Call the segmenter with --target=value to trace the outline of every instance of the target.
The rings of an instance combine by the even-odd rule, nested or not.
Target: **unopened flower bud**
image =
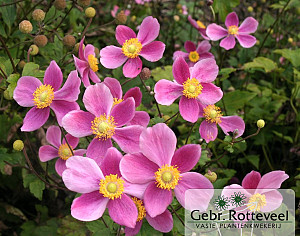
[[[254,7],[250,6],[247,8],[248,12],[251,12],[249,13],[253,12],[253,8]]]
[[[17,151],[22,151],[24,147],[24,144],[22,140],[16,140],[13,144],[13,149]]]
[[[23,69],[26,63],[24,60],[21,60],[18,64],[19,68],[22,69]]]
[[[78,4],[83,7],[89,6],[90,4],[90,0],[78,0]]]
[[[89,18],[93,18],[96,14],[96,10],[92,7],[88,7],[85,11],[85,15]]]
[[[212,183],[214,183],[217,179],[217,174],[214,172],[208,171],[204,176]]]
[[[263,119],[259,119],[257,122],[257,127],[259,128],[263,128],[265,125],[265,121]]]
[[[151,74],[151,70],[149,68],[145,67],[144,67],[141,72],[140,74],[140,78],[143,80],[146,80],[150,78]]]
[[[32,16],[35,21],[39,22],[43,21],[45,17],[45,13],[44,11],[40,9],[37,9],[32,12]]]
[[[154,92],[152,91],[151,90],[150,95],[154,95]]]
[[[176,7],[178,10],[182,9],[182,5],[181,4],[177,4]]]
[[[59,10],[64,10],[66,7],[66,1],[64,0],[55,0],[53,4],[56,9]]]
[[[71,35],[66,35],[63,39],[63,44],[68,47],[70,47],[70,48],[75,46],[76,42],[75,37]]]
[[[134,15],[133,16],[132,15],[130,19],[133,23],[134,22],[136,21],[136,16]]]
[[[39,50],[39,48],[35,45],[34,44],[30,46],[31,52],[30,50],[30,55],[34,56],[38,54]]]
[[[146,88],[149,92],[151,89],[151,87],[150,86],[146,86]]]
[[[288,42],[291,43],[293,43],[293,38],[289,37],[291,38],[288,38]]]
[[[213,0],[207,0],[207,6],[209,6],[213,5]]]
[[[177,15],[174,15],[173,17],[176,22],[178,22],[180,19],[181,18]]]
[[[19,25],[19,30],[23,33],[30,33],[33,29],[33,27],[30,21],[26,20],[23,20]]]
[[[120,25],[121,24],[125,24],[127,20],[127,15],[123,12],[125,11],[121,11],[117,14],[116,19],[116,23]]]
[[[47,45],[48,41],[47,37],[44,35],[37,35],[34,39],[34,44],[38,46],[39,47],[43,47]]]
[[[79,49],[80,43],[76,43],[74,47],[75,52],[78,53]],[[85,45],[83,43],[82,47],[84,51],[85,48]],[[98,48],[98,50],[99,50],[99,49]]]

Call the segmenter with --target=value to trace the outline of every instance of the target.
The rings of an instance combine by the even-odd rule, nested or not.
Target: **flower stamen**
[[[132,38],[130,39],[125,41],[122,46],[122,50],[123,54],[129,58],[133,58],[131,59],[138,57],[139,54],[142,48],[142,45],[137,38]]]
[[[114,120],[114,117],[110,116],[107,117],[106,114],[102,114],[104,115],[100,115],[100,117],[96,117],[92,122],[92,126],[91,127],[93,134],[95,134],[97,139],[102,140],[106,140],[110,138],[115,134],[115,130],[116,124]]]
[[[38,108],[40,109],[48,107],[52,102],[52,101],[54,98],[54,91],[53,87],[50,85],[41,85],[34,91],[33,96],[34,105]]]
[[[206,106],[203,110],[204,110],[204,116],[207,122],[212,123],[217,123],[215,124],[221,123],[221,119],[220,119],[222,116],[221,109],[218,107],[214,105],[210,105]]]
[[[115,175],[110,174],[105,176],[105,179],[101,179],[99,185],[99,193],[103,194],[103,196],[113,200],[121,197],[124,191],[124,185],[125,181],[123,179],[119,178],[117,174]]]
[[[113,107],[118,104],[120,104],[123,100],[124,99],[113,98]]]
[[[190,61],[195,63],[195,62],[199,61],[200,57],[197,51],[191,51],[189,54],[189,59]]]
[[[239,30],[238,26],[234,25],[230,26],[229,25],[228,32],[228,33],[235,36],[236,35],[238,35],[238,30]]]
[[[179,180],[181,179],[180,172],[176,166],[171,166],[167,164],[165,164],[155,172],[156,184],[158,188],[170,190],[175,188],[177,185]]]
[[[64,144],[61,144],[58,151],[59,157],[64,160],[66,160],[72,156],[73,149],[71,145],[69,149],[69,147],[67,143]]]
[[[132,199],[136,206],[138,211],[138,215],[137,222],[141,221],[142,220],[146,217],[146,211],[142,200],[137,199],[139,198],[133,197],[132,198]]]
[[[184,87],[183,94],[183,95],[190,99],[191,98],[197,98],[199,94],[201,94],[203,87],[200,82],[196,79],[195,78],[191,79],[188,78],[183,84],[183,89]]]
[[[198,20],[196,21],[198,26],[203,29],[207,28],[206,27],[201,21]]]
[[[88,62],[90,67],[94,72],[98,71],[98,64],[99,64],[97,59],[94,55],[90,54],[89,56],[88,54]]]
[[[250,211],[260,211],[261,209],[261,208],[265,206],[267,202],[266,203],[266,198],[264,194],[260,195],[262,194],[257,193],[253,195],[249,198],[249,201],[247,205]]]

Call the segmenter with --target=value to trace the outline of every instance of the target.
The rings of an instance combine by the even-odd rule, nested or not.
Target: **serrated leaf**
[[[10,97],[13,97],[13,93],[17,85],[17,81],[19,80],[20,76],[19,74],[12,74],[8,77],[7,82],[10,83],[7,88]]]
[[[22,72],[22,76],[32,76],[38,78],[43,78],[44,76],[44,71],[39,70],[39,65],[32,62],[28,62],[30,63],[26,63],[24,67]]]
[[[170,65],[163,67],[158,67],[152,70],[151,73],[151,74],[153,78],[156,82],[162,79],[170,80],[173,81],[172,66]]]
[[[260,68],[264,69],[266,73],[270,72],[276,69],[277,68],[277,64],[275,62],[268,58],[262,57],[258,57],[254,59],[253,62],[251,62],[244,64],[244,68],[245,70],[252,69]]]
[[[221,81],[222,81],[228,78],[231,73],[236,71],[236,69],[234,68],[223,68],[219,71],[219,75],[221,75]]]
[[[38,179],[35,180],[35,181],[29,184],[29,188],[31,193],[37,198],[40,200],[42,200],[43,191],[45,188],[45,183]]]
[[[17,15],[16,12],[16,5],[14,4],[11,5],[3,7],[0,7],[0,11],[2,14],[2,19],[6,25],[10,28],[15,21]],[[12,0],[2,0],[1,3],[1,4],[7,3],[11,3],[14,1]]]
[[[300,49],[293,50],[289,49],[276,49],[278,50],[273,50],[275,51],[273,52],[281,55],[292,63],[293,66],[298,67],[300,66]]]

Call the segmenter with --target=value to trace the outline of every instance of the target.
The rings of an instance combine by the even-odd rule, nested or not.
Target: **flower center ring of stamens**
[[[142,220],[146,217],[146,211],[142,200],[137,199],[139,198],[133,197],[132,198],[132,199],[136,206],[138,211],[138,215],[137,222],[141,221]]]
[[[249,210],[252,211],[260,211],[262,207],[264,207],[265,206],[267,202],[266,203],[266,198],[264,194],[260,195],[262,194],[257,193],[253,195],[249,198],[249,201],[247,205]]]
[[[34,97],[33,100],[35,106],[40,109],[48,107],[52,102],[52,101],[54,98],[54,90],[52,86],[50,85],[41,85],[34,91],[33,96]]]
[[[207,122],[212,123],[217,123],[215,124],[221,123],[221,119],[220,119],[222,116],[221,109],[218,107],[214,105],[210,105],[206,106],[203,110],[204,110],[204,116]]]
[[[234,36],[238,34],[238,32],[239,28],[235,25],[231,25],[233,26],[229,26],[228,31],[229,34],[234,35]]]
[[[183,84],[183,89],[184,87],[183,94],[184,96],[190,99],[191,98],[197,98],[202,91],[203,87],[198,80],[194,78],[193,79],[189,79],[189,77]]]
[[[180,172],[176,166],[171,166],[167,164],[165,165],[164,165],[155,172],[156,183],[157,187],[162,188],[160,189],[165,189],[169,190],[174,189],[177,185],[179,180],[181,179]]]
[[[106,140],[110,138],[115,134],[115,130],[116,124],[114,120],[114,117],[110,116],[107,117],[106,114],[104,114],[99,117],[97,117],[92,121],[92,125],[91,127],[93,134],[95,134],[97,139],[102,140]]]
[[[124,191],[124,185],[125,181],[123,179],[119,178],[117,174],[115,175],[110,174],[105,176],[105,179],[101,179],[99,185],[99,192],[104,195],[103,196],[113,200],[121,197]]]
[[[98,71],[98,63],[99,65],[97,58],[95,58],[95,56],[91,54],[89,55],[88,56],[88,62],[90,67],[93,71],[94,72]]]
[[[73,149],[70,145],[70,149],[67,143],[64,144],[62,144],[60,145],[58,153],[60,158],[64,160],[66,160],[72,156]]]
[[[138,57],[139,54],[142,48],[142,45],[137,38],[132,38],[130,39],[125,41],[122,46],[122,50],[123,54],[129,58],[133,58],[131,59]]]
[[[113,101],[113,107],[118,104],[119,104],[124,100],[122,99],[114,98]]]
[[[189,54],[189,59],[190,61],[195,63],[195,62],[199,61],[200,57],[197,51],[191,51]]]
[[[203,29],[207,28],[206,27],[201,21],[198,20],[196,21],[198,26]]]

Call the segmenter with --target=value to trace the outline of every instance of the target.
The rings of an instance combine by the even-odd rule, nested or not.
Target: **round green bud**
[[[253,12],[253,8],[254,7],[250,6],[247,8],[248,12]]]
[[[83,7],[85,7],[89,6],[91,1],[89,0],[78,0],[78,4]]]
[[[93,18],[96,14],[96,10],[92,7],[88,7],[85,11],[85,15],[89,18]]]
[[[209,172],[204,175],[211,183],[214,183],[217,179],[217,174],[214,172],[209,171]]]
[[[22,151],[24,147],[24,144],[22,140],[16,140],[13,144],[13,149],[17,151]]]
[[[43,21],[45,17],[45,13],[44,11],[40,9],[37,9],[32,12],[32,16],[35,21],[39,22]]]
[[[47,45],[48,41],[47,37],[44,35],[38,35],[36,36],[35,36],[34,40],[34,44],[38,46],[39,47],[43,47]]]
[[[33,29],[33,27],[30,21],[26,20],[23,20],[19,25],[19,29],[22,33],[26,33],[26,34],[30,33]]]
[[[181,18],[177,15],[174,15],[173,17],[176,22],[178,22],[180,19]]]
[[[291,38],[288,38],[288,42],[291,43],[293,43],[293,38],[289,37]]]
[[[30,55],[34,56],[38,54],[39,50],[39,48],[35,45],[34,44],[30,46],[30,49],[33,49],[30,51]]]
[[[137,17],[134,15],[132,16],[131,16],[130,20],[133,22],[135,22]]]
[[[263,128],[265,125],[265,121],[263,119],[259,119],[257,122],[257,127],[259,128]]]
[[[63,39],[63,44],[68,47],[74,47],[76,43],[76,40],[74,36],[70,35],[66,35]]]
[[[24,60],[21,60],[18,64],[19,68],[22,69],[23,69],[26,63]]]

